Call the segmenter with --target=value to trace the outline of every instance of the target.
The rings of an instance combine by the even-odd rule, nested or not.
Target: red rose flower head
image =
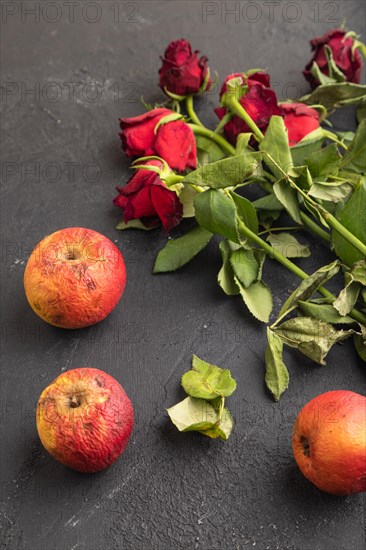
[[[306,66],[303,73],[305,77],[310,83],[313,88],[318,86],[319,82],[314,76],[311,71],[313,63],[316,62],[321,72],[326,75],[329,75],[328,59],[326,55],[325,46],[329,47],[332,53],[333,59],[338,68],[344,75],[346,80],[355,83],[360,83],[362,62],[361,55],[357,49],[352,51],[354,44],[354,38],[350,36],[346,37],[346,32],[341,29],[334,29],[327,32],[324,36],[315,38],[310,41],[311,46],[314,53],[312,58]]]
[[[221,90],[220,99],[224,93],[230,93],[228,86],[228,82],[233,79],[237,79],[240,93],[238,99],[245,110],[260,129],[264,133],[268,125],[271,115],[280,115],[280,109],[277,102],[277,98],[275,93],[270,86],[270,78],[268,74],[264,72],[256,72],[247,76],[245,73],[235,73],[230,75],[226,78]],[[231,143],[235,145],[238,134],[251,131],[245,122],[235,114],[228,123],[224,127],[224,131],[227,138]],[[226,107],[217,107],[215,111],[220,120],[227,114],[228,110]],[[236,94],[238,89],[236,87]]]
[[[192,130],[182,119],[176,119],[165,123],[162,121],[158,127],[158,123],[165,117],[176,114],[168,109],[162,108],[158,108],[147,112],[137,117],[120,119],[120,125],[121,129],[120,136],[122,143],[122,147],[125,151],[127,156],[133,156],[137,157],[154,155],[163,158],[168,164],[172,168],[182,173],[187,168],[196,169],[197,155],[195,138]]]
[[[150,227],[156,226],[161,222],[166,233],[181,222],[183,211],[183,207],[176,193],[170,190],[160,178],[157,172],[142,168],[137,170],[124,187],[116,187],[119,194],[115,197],[113,201],[115,205],[123,209],[123,216],[125,223],[135,219],[140,219],[145,226]],[[147,166],[153,166],[164,169],[163,163],[158,160],[150,160],[142,163]]]
[[[207,56],[198,57],[199,51],[192,52],[191,44],[186,39],[180,39],[169,44],[162,59],[163,63],[159,71],[160,79],[160,86],[163,91],[167,91],[178,95],[184,96],[198,93],[206,80],[206,90],[209,89],[211,82],[209,79],[209,70],[207,66]]]
[[[281,115],[284,119],[284,123],[288,131],[288,135],[289,145],[292,146],[296,144],[308,134],[320,127],[319,118],[319,113],[314,109],[302,103],[283,103],[281,106]]]

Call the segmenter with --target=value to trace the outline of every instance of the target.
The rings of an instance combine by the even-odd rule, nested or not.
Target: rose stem
[[[192,122],[197,125],[201,127],[205,128],[204,124],[201,122],[196,113],[194,109],[193,100],[193,95],[188,95],[185,102],[186,104],[186,109],[189,116]]]
[[[231,156],[235,156],[235,149],[226,139],[205,127],[195,124],[188,123],[188,125],[193,131],[195,135],[200,135],[208,138],[216,143],[221,147],[224,152]]]
[[[249,239],[260,247],[272,258],[273,258],[303,280],[310,276],[275,249],[264,241],[257,235],[253,232],[239,219],[238,221],[238,225],[242,233]],[[349,314],[356,320],[364,324],[366,321],[366,317],[360,312],[354,309]],[[323,287],[321,286],[316,290],[325,297],[334,301],[336,298],[332,293]]]

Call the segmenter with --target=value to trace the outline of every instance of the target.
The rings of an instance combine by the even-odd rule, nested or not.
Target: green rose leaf
[[[354,330],[337,330],[333,328],[331,324],[327,323],[308,317],[298,317],[284,322],[280,326],[275,329],[276,334],[289,346],[297,349],[312,360],[321,365],[325,365],[325,358],[332,345],[343,340],[356,333]]]
[[[359,124],[364,120],[366,120],[366,99],[360,103],[360,104],[357,109],[357,120]]]
[[[350,231],[356,237],[366,245],[366,226],[365,222],[366,212],[366,178],[363,178],[361,184],[354,191],[349,199],[341,210],[336,211],[336,217],[340,223]],[[351,266],[356,262],[363,259],[363,255],[337,232],[334,228],[332,231],[332,238],[334,249],[337,255],[346,265]]]
[[[281,394],[287,389],[289,382],[289,373],[282,359],[283,351],[283,343],[280,337],[278,336],[267,327],[267,333],[268,343],[265,354],[266,371],[265,378],[266,385],[273,395],[277,402],[280,398]]]
[[[255,250],[247,250],[242,248],[235,251],[231,253],[230,261],[233,271],[235,275],[246,289],[248,287],[257,280],[259,271],[259,264],[255,255]]]
[[[320,320],[327,323],[338,324],[352,324],[356,322],[353,318],[346,316],[341,316],[335,308],[330,304],[320,304],[312,302],[306,301],[299,301],[298,306],[301,311],[305,316]]]
[[[360,123],[355,134],[354,138],[345,154],[342,159],[341,166],[343,169],[360,174],[366,173],[366,121],[364,118]]]
[[[230,194],[235,204],[237,211],[238,218],[243,222],[245,226],[253,232],[257,234],[258,232],[258,220],[255,208],[250,201],[234,192],[231,192]]]
[[[321,128],[320,127],[319,131],[311,132],[312,136],[311,139],[304,139],[299,142],[295,145],[290,148],[292,159],[295,166],[302,166],[310,155],[315,152],[320,151],[325,138]]]
[[[213,233],[219,234],[234,242],[239,243],[236,224],[236,209],[233,200],[221,191],[211,189],[196,195],[194,203],[196,219],[200,226]]]
[[[294,235],[284,232],[278,232],[268,235],[267,240],[276,251],[280,252],[284,256],[288,258],[308,257],[311,253],[308,245],[304,245],[299,242]]]
[[[236,383],[228,369],[224,369],[206,362],[193,355],[192,365],[192,369],[184,374],[181,381],[183,387],[187,394],[193,397],[209,400],[217,398],[218,396],[227,397],[231,395],[236,390]]]
[[[280,179],[286,175],[292,167],[293,163],[289,145],[287,131],[282,117],[278,116],[272,116],[264,137],[259,146],[260,151],[264,153],[266,163],[274,175]]]
[[[341,161],[341,156],[335,143],[333,143],[318,151],[314,152],[307,158],[306,163],[312,176],[315,180],[317,178],[326,179],[329,175],[338,175],[339,168]]]
[[[205,248],[212,238],[212,233],[211,233],[202,227],[194,227],[181,237],[168,240],[165,246],[158,254],[155,263],[153,273],[160,273],[174,271],[180,268],[191,260],[195,256]]]
[[[182,181],[183,184],[192,184],[215,189],[230,187],[234,187],[240,184],[255,171],[259,162],[253,157],[246,158],[242,156],[235,156],[204,165],[194,171],[189,173]]]
[[[157,226],[148,227],[143,224],[140,219],[135,219],[126,223],[122,220],[116,225],[116,229],[120,230],[133,229],[138,229],[146,231],[150,231],[151,230],[156,229]]]
[[[337,260],[330,264],[322,267],[304,280],[300,284],[284,303],[280,311],[279,316],[283,316],[291,311],[296,307],[298,302],[306,300],[311,297],[318,287],[322,285],[339,271],[340,267],[340,262]]]
[[[204,152],[208,154],[208,161],[212,163],[220,160],[225,157],[225,154],[217,143],[204,136],[197,135],[195,137],[196,141],[197,149]]]
[[[233,251],[239,248],[239,246],[226,240],[220,242],[219,247],[221,252],[223,264],[218,274],[218,284],[224,291],[228,295],[235,295],[239,294],[239,290],[234,280],[234,272],[230,262],[230,258]]]
[[[297,191],[290,186],[289,182],[285,179],[280,179],[274,184],[273,189],[275,195],[280,203],[282,204],[294,221],[300,225],[302,225],[302,221],[300,216],[300,212],[299,203],[297,195]]]
[[[242,298],[245,304],[253,316],[260,321],[266,323],[269,321],[273,306],[273,301],[270,289],[261,281],[257,281],[246,288],[234,274],[234,279],[239,289]]]
[[[271,227],[272,221],[278,219],[280,215],[283,210],[283,205],[278,201],[277,197],[273,193],[263,197],[252,202],[252,204],[256,209],[259,220],[261,224],[265,227]]]

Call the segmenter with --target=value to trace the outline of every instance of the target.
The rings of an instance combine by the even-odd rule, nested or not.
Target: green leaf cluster
[[[184,400],[167,410],[170,419],[180,432],[197,431],[213,439],[218,438],[228,440],[233,428],[233,419],[231,413],[225,405],[225,399],[231,395],[236,389],[236,382],[232,377],[230,371],[208,363],[193,355],[191,370],[183,374],[181,381],[182,387],[188,395]]]

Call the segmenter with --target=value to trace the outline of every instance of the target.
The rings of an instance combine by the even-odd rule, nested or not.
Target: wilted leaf
[[[267,327],[267,333],[268,343],[265,354],[266,369],[265,380],[267,386],[272,393],[276,401],[278,401],[282,393],[287,389],[289,381],[289,373],[282,359],[283,349],[283,343],[280,337],[278,336]]]
[[[325,358],[329,350],[334,344],[343,340],[354,334],[355,330],[335,330],[332,325],[309,317],[297,317],[284,322],[280,326],[275,329],[277,335],[290,347],[296,348],[309,358],[321,365],[325,365]]]
[[[288,258],[306,257],[310,256],[311,253],[308,245],[302,245],[292,234],[284,232],[277,232],[268,235],[267,240],[276,251],[280,252],[284,256]]]
[[[355,263],[350,271],[345,273],[345,286],[339,294],[333,305],[341,315],[346,315],[351,311],[355,304],[362,286],[366,285],[366,260],[362,260]]]
[[[331,185],[327,182],[317,182],[319,183],[314,183],[308,193],[312,197],[319,199],[336,203],[344,200],[351,194],[353,190],[352,186],[348,183],[344,183],[341,185]]]
[[[187,398],[167,410],[171,420],[180,432],[193,431],[199,431],[211,428],[213,427],[217,419],[217,414],[214,408],[204,400],[187,397]]]
[[[328,265],[324,266],[305,279],[300,284],[284,303],[280,311],[279,316],[283,316],[286,312],[288,313],[296,307],[298,302],[306,300],[311,297],[318,287],[322,285],[339,271],[340,267],[340,262],[338,260]]]
[[[354,281],[352,277],[347,273],[345,274],[346,285],[344,289],[342,289],[337,298],[333,303],[334,308],[339,312],[339,314],[344,316],[351,312],[357,300],[361,287],[360,283]]]
[[[303,102],[309,105],[322,104],[328,111],[332,109],[342,107],[346,105],[358,104],[366,98],[366,86],[347,82],[341,83],[331,83],[318,86],[311,94],[302,97],[299,101]]]
[[[348,316],[341,316],[335,308],[330,304],[318,304],[313,302],[299,301],[298,306],[302,313],[306,316],[315,318],[324,322],[335,324],[351,324],[356,323],[354,319]]]

